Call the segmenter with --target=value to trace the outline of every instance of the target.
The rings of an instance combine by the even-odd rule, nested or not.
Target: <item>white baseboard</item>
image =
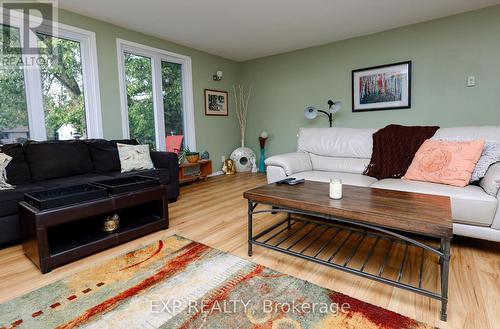
[[[218,172],[214,172],[207,177],[213,177],[222,175],[225,173],[222,171],[216,171]]]

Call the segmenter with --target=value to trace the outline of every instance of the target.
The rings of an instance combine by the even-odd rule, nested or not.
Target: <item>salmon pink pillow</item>
[[[403,179],[445,184],[460,187],[464,187],[469,184],[471,176],[484,148],[485,141],[481,140],[460,142],[433,140],[428,139],[424,142],[417,152]]]

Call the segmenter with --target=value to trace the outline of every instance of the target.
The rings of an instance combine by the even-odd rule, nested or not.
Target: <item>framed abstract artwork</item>
[[[210,116],[228,116],[228,92],[224,91],[213,90],[205,89],[205,115]]]
[[[352,111],[357,112],[411,108],[411,69],[412,65],[411,61],[360,69],[352,71]]]

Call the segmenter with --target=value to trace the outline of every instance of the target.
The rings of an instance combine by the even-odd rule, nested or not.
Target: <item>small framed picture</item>
[[[361,69],[352,71],[352,111],[357,112],[411,108],[411,61],[410,61]]]
[[[205,115],[210,116],[228,116],[228,92],[224,91],[213,90],[205,89]]]

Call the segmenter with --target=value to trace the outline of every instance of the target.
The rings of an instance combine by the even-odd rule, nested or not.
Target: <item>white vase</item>
[[[253,150],[247,147],[242,147],[238,148],[231,153],[230,159],[234,161],[236,168],[236,172],[250,172],[253,168],[252,164],[256,162],[256,156]],[[244,145],[243,139],[242,144]]]

